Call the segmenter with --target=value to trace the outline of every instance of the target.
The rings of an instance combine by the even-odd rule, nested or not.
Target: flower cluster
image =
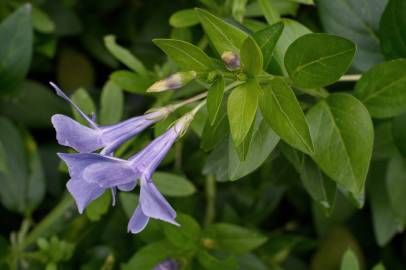
[[[165,133],[155,139],[141,151],[126,160],[114,157],[114,150],[124,142],[130,139],[151,125],[165,118],[179,106],[170,105],[154,110],[141,116],[135,117],[114,125],[105,126],[97,125],[95,121],[82,112],[78,106],[58,88],[55,84],[51,83],[57,94],[70,103],[73,107],[89,125],[89,127],[82,125],[68,116],[57,114],[52,117],[52,123],[56,131],[59,144],[73,148],[80,153],[58,153],[58,155],[68,166],[70,179],[67,183],[67,189],[73,197],[81,214],[88,204],[100,196],[108,189],[112,190],[114,204],[116,191],[132,191],[138,183],[140,188],[139,204],[128,224],[128,232],[137,233],[144,229],[150,218],[162,220],[175,225],[180,225],[175,221],[176,213],[156,187],[151,178],[153,173],[174,143],[186,130],[200,106],[178,119]],[[96,149],[101,151],[96,153]]]

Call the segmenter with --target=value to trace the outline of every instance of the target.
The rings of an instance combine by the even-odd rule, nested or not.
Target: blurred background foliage
[[[120,194],[116,208],[111,207],[111,196],[107,193],[90,205],[84,215],[78,215],[70,197],[65,194],[66,169],[59,161],[56,152],[65,150],[57,145],[50,120],[54,113],[72,114],[71,110],[48,86],[48,81],[55,81],[87,113],[97,112],[99,123],[111,124],[127,117],[142,113],[153,105],[159,105],[200,90],[199,85],[193,83],[178,91],[153,97],[145,94],[146,88],[154,81],[176,71],[175,65],[151,42],[153,38],[170,37],[192,42],[215,56],[191,8],[202,7],[247,31],[259,29],[273,13],[264,12],[264,2],[273,5],[277,15],[287,18],[285,23],[293,25],[285,38],[292,39],[307,31],[334,33],[351,39],[359,46],[351,73],[363,72],[386,59],[406,56],[399,50],[395,56],[380,51],[379,20],[388,1],[384,0],[320,0],[313,4],[311,0],[272,0],[266,1],[222,0],[113,0],[0,0],[0,147],[0,269],[150,269],[160,261],[170,258],[177,258],[184,269],[232,269],[251,270],[274,269],[299,270],[304,269],[327,270],[340,268],[344,252],[350,248],[343,260],[344,269],[371,269],[381,261],[389,269],[405,269],[406,239],[403,230],[406,219],[406,168],[401,156],[404,152],[404,116],[375,122],[374,165],[368,178],[367,199],[363,208],[359,209],[341,193],[337,193],[333,207],[323,208],[323,198],[317,201],[309,186],[303,188],[300,177],[289,159],[289,151],[281,142],[272,153],[263,153],[262,167],[255,164],[234,172],[243,181],[214,183],[211,174],[215,173],[217,180],[227,180],[221,161],[221,153],[228,150],[228,143],[222,143],[209,155],[200,149],[199,136],[204,132],[205,114],[193,122],[193,132],[175,146],[154,178],[159,189],[168,197],[179,214],[180,229],[153,220],[145,231],[135,236],[125,232],[127,221],[136,205],[137,197],[132,193]],[[138,137],[120,148],[119,155],[124,157],[145,145],[153,136],[161,133],[173,121],[172,117],[154,126],[154,131]],[[353,82],[330,86],[332,92],[352,89]],[[210,150],[215,147],[202,145]]]

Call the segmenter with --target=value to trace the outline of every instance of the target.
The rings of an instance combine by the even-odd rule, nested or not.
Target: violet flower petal
[[[82,179],[77,179],[73,178],[68,181],[66,185],[68,190],[73,197],[76,203],[79,213],[81,213],[82,214],[85,208],[89,203],[97,198],[102,195],[105,190],[105,189],[100,187],[96,184],[88,183]]]
[[[128,232],[134,233],[135,234],[141,232],[146,226],[149,220],[149,217],[143,214],[141,207],[138,205],[131,218],[128,224]]]

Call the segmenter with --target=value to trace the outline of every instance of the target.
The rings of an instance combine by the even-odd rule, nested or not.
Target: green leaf
[[[241,50],[241,60],[243,67],[243,69],[249,76],[254,77],[260,74],[262,70],[263,62],[263,58],[261,50],[253,38],[249,36],[245,40],[242,45]]]
[[[402,0],[389,0],[380,20],[379,34],[382,51],[386,57],[390,59],[401,58],[406,58],[406,20],[404,19],[406,16],[406,2]]]
[[[154,81],[151,77],[147,76],[144,76],[133,72],[125,70],[114,71],[110,76],[110,79],[119,87],[122,89],[131,93],[141,94],[145,94],[145,93],[149,86],[151,86]]]
[[[323,0],[318,0],[317,4],[322,24],[326,32],[347,38],[357,44],[357,50],[352,67],[360,71],[365,71],[374,65],[383,61],[383,57],[380,48],[378,34],[379,20],[385,7],[387,0],[375,0],[361,1],[343,0],[339,1]]]
[[[396,155],[389,161],[386,176],[386,185],[390,202],[394,211],[400,218],[403,224],[406,224],[406,210],[405,206],[406,200],[405,193],[406,195],[406,160],[404,159],[400,155]]]
[[[180,226],[180,227],[175,226],[171,224],[165,223],[163,224],[165,236],[174,246],[183,250],[192,251],[197,249],[200,243],[201,229],[199,223],[191,217],[187,215],[182,214],[178,214],[176,219]]]
[[[373,159],[378,160],[388,159],[399,152],[395,143],[394,138],[393,131],[394,127],[392,127],[392,121],[388,120],[381,123],[374,125],[374,140]],[[403,129],[403,124],[402,127]]]
[[[0,74],[0,80],[1,92],[3,93],[11,91],[16,85],[24,79],[29,69],[31,61],[33,41],[33,36],[31,12],[31,4],[24,4],[3,21],[0,24]]]
[[[192,195],[196,190],[193,184],[187,179],[181,176],[170,173],[162,172],[155,172],[152,177],[154,182],[161,193],[168,196],[180,197]]]
[[[169,20],[169,24],[173,27],[179,28],[188,27],[195,25],[199,23],[199,18],[195,10],[191,9],[183,9],[185,10],[180,10],[171,15],[170,19]]]
[[[230,140],[229,144],[228,153],[228,175],[230,180],[236,180],[241,178],[255,170],[263,163],[273,150],[279,141],[279,137],[262,118],[262,116],[258,116],[253,127],[252,134],[245,160],[241,161],[235,149],[235,147]],[[219,169],[224,171],[224,168],[220,167]]]
[[[219,259],[213,256],[206,251],[202,250],[204,251],[199,252],[197,258],[199,262],[204,268],[204,269],[211,270],[216,270],[220,269],[223,270],[232,270],[236,269],[237,265],[237,262],[235,258],[230,256],[228,258],[224,259]]]
[[[273,51],[283,31],[284,26],[285,25],[281,22],[274,24],[265,28],[254,33],[253,36],[260,48],[263,56],[263,69],[266,70],[271,62],[272,58]]]
[[[213,126],[215,123],[221,107],[224,93],[224,79],[222,76],[218,76],[208,91],[207,102],[208,118],[209,116],[210,124]]]
[[[96,221],[100,220],[102,216],[108,212],[111,201],[111,192],[108,190],[104,192],[104,194],[93,201],[86,207],[85,212],[86,216],[92,221]]]
[[[326,99],[321,101],[312,107],[307,114],[307,118],[315,151],[313,158],[323,171],[336,182],[356,195],[362,193],[364,189],[365,179],[367,174],[372,153],[373,139],[373,127],[371,119],[365,107],[355,98],[347,94],[341,93],[331,95]]]
[[[255,80],[251,80],[246,83],[235,88],[230,95],[228,99],[227,108],[228,115],[231,133],[233,140],[235,146],[239,146],[244,140],[247,135],[254,120],[258,104],[258,91],[259,86]]]
[[[119,195],[120,202],[124,210],[124,211],[128,218],[131,218],[138,204],[139,197],[136,194],[132,193],[124,192],[120,192]]]
[[[397,147],[397,148],[402,155],[402,156],[406,157],[406,131],[405,127],[406,123],[406,113],[404,113],[392,119],[392,132],[394,141]]]
[[[39,8],[34,6],[32,8],[32,22],[34,29],[40,32],[45,33],[52,33],[55,29],[55,25],[48,15],[43,11]]]
[[[186,70],[203,71],[207,71],[212,69],[212,63],[209,57],[198,47],[190,43],[184,41],[172,39],[154,39],[153,42],[162,50],[182,69]]]
[[[385,268],[383,264],[381,263],[380,263],[376,265],[371,269],[374,270],[385,270]]]
[[[260,98],[260,105],[261,111],[265,119],[271,127],[281,138],[283,140],[293,147],[298,149],[303,152],[310,154],[314,151],[312,140],[310,136],[309,128],[303,112],[297,99],[293,91],[285,81],[281,78],[276,78],[268,82],[270,83],[263,87],[264,93]]]
[[[258,0],[258,2],[264,15],[266,20],[268,23],[269,24],[273,24],[278,22],[279,20],[280,22],[280,15],[276,9],[271,2],[272,1],[266,0]]]
[[[147,70],[141,61],[134,56],[131,52],[117,44],[114,36],[113,35],[109,35],[104,38],[105,45],[111,54],[121,62],[134,71],[144,75],[147,74]]]
[[[124,96],[122,90],[115,83],[111,81],[107,81],[102,90],[100,104],[100,124],[105,125],[110,125],[119,122],[123,114]]]
[[[291,1],[303,4],[313,5],[314,4],[314,0],[291,0]]]
[[[342,259],[341,267],[340,270],[360,270],[359,265],[357,257],[351,249],[348,249],[345,253]]]
[[[205,151],[209,151],[218,145],[225,136],[229,134],[229,127],[227,113],[227,103],[224,99],[220,105],[219,111],[215,120],[212,125],[208,119],[204,127],[202,136],[201,141],[201,148]]]
[[[303,88],[319,88],[334,83],[346,72],[350,65],[356,50],[355,44],[346,39],[336,36],[325,34],[308,34],[299,38],[290,45],[285,56],[285,64],[288,74],[296,85]]]
[[[218,250],[225,251],[229,252],[233,254],[243,254],[251,251],[257,248],[266,242],[267,238],[255,231],[250,230],[236,225],[223,223],[217,223],[219,224],[210,225],[204,232],[204,237],[213,241],[213,249]]]
[[[71,97],[72,101],[86,114],[91,115],[97,112],[96,111],[95,105],[92,99],[86,90],[82,88],[79,88]],[[85,119],[83,119],[77,111],[72,107],[72,111],[75,119],[81,123],[85,125],[87,125],[88,124]]]
[[[239,29],[235,27],[221,19],[202,9],[195,9],[197,12],[201,23],[203,27],[205,32],[216,49],[220,56],[226,51],[232,51],[237,53],[241,47],[244,41],[248,35]]]
[[[406,84],[406,59],[400,59],[398,60],[389,61],[375,66],[365,73],[357,83],[354,92],[355,96],[361,100],[368,109],[371,115],[376,118],[385,118],[394,116],[403,112],[406,108],[406,91],[404,91]]]

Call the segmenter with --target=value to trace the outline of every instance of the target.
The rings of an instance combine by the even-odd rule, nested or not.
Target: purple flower
[[[56,91],[56,93],[70,103],[73,107],[88,123],[89,127],[83,125],[67,116],[59,114],[54,115],[51,120],[56,131],[58,143],[62,145],[70,147],[81,153],[88,153],[104,147],[103,154],[111,154],[117,147],[137,134],[152,124],[164,118],[173,111],[171,106],[164,107],[150,113],[140,116],[134,117],[114,125],[102,126],[98,125],[83,112],[81,111],[79,107],[54,84],[50,83]]]
[[[197,77],[197,73],[194,71],[186,71],[182,72],[179,72],[175,73],[164,79],[156,82],[147,89],[147,92],[162,92],[168,90],[177,89],[187,84]]]
[[[176,260],[170,259],[169,259],[162,262],[161,262],[152,269],[153,270],[178,270],[179,268],[179,264]]]

